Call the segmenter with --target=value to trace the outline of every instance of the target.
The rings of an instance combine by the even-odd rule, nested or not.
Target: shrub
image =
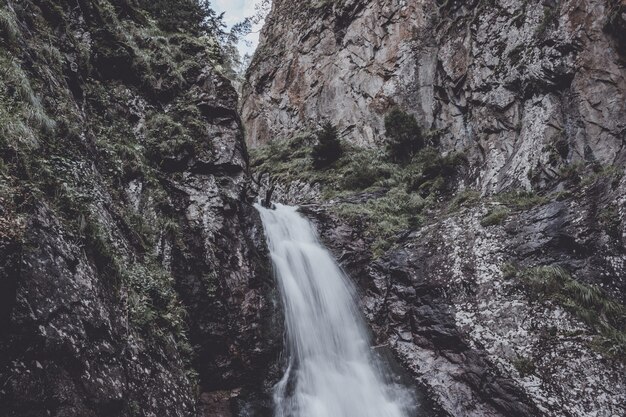
[[[424,139],[420,128],[415,117],[397,108],[393,108],[385,117],[385,134],[387,138],[387,146],[390,157],[396,162],[403,163],[409,161],[416,152],[423,148],[424,144]]]
[[[391,164],[385,161],[381,152],[373,150],[363,150],[352,155],[348,165],[342,175],[341,184],[344,189],[349,190],[360,190],[368,188],[372,186],[381,180],[388,178],[392,175],[394,168]]]
[[[481,221],[481,226],[485,227],[502,224],[506,219],[510,213],[509,209],[502,207],[497,207],[490,211]]]
[[[562,180],[571,182],[575,184],[579,184],[581,182],[585,168],[584,164],[577,162],[578,163],[573,163],[565,165],[561,168],[559,172],[559,176]]]
[[[514,361],[513,359],[513,364],[516,369],[519,373],[522,378],[535,374],[536,371],[536,367],[532,359],[527,357],[522,356],[518,356]]]
[[[620,302],[613,300],[598,287],[580,282],[575,279],[565,270],[558,266],[544,266],[526,270],[517,274],[521,281],[528,286],[532,295],[539,300],[550,299],[567,309],[595,331],[603,337],[597,343],[597,348],[621,360],[626,362],[626,307]]]
[[[538,195],[531,191],[518,190],[518,191],[503,193],[497,196],[498,201],[505,205],[514,209],[523,210],[527,210],[539,205],[547,203],[547,198]]]
[[[317,142],[312,151],[313,164],[315,168],[321,168],[326,167],[336,161],[342,156],[343,152],[338,136],[338,130],[331,122],[327,121],[323,125],[317,134]]]
[[[409,166],[409,174],[406,181],[409,189],[413,191],[418,190],[424,194],[429,194],[433,192],[441,192],[449,188],[451,181],[458,172],[461,166],[467,163],[466,157],[461,153],[452,153],[444,157],[434,148],[428,147],[419,151],[419,152]]]
[[[181,30],[196,34],[206,34],[219,37],[224,35],[224,25],[222,15],[217,14],[210,6],[209,0],[140,0],[141,7],[146,9],[156,20],[160,28],[165,31],[174,32]]]
[[[598,218],[601,224],[609,236],[619,239],[621,237],[623,229],[621,225],[621,221],[618,210],[616,205],[609,205],[600,211]]]
[[[464,206],[471,206],[475,204],[480,201],[480,193],[474,190],[469,189],[460,192],[456,194],[454,198],[450,204],[448,208],[448,212],[453,212],[459,209]]]
[[[146,138],[150,157],[154,158],[157,162],[162,163],[169,160],[178,161],[184,161],[194,155],[194,141],[188,134],[184,126],[176,121],[170,116],[166,114],[157,114],[146,122]]]
[[[5,8],[0,8],[0,32],[5,38],[11,42],[15,41],[19,34],[19,28],[14,14],[11,9]]]

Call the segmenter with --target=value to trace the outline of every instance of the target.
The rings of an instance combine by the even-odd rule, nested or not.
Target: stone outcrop
[[[137,2],[120,0],[30,1],[5,1],[0,7],[0,222],[0,406],[2,416],[162,416],[227,415],[235,408],[266,407],[264,382],[278,354],[282,334],[261,223],[250,203],[247,157],[242,129],[236,109],[237,95],[228,81],[214,69],[215,46],[183,32],[167,33],[158,29]]]
[[[421,125],[444,151],[464,151],[472,161],[473,174],[467,181],[487,192],[512,187],[534,188],[552,179],[562,167],[573,163],[626,164],[624,115],[626,111],[624,56],[624,2],[617,0],[573,0],[530,2],[522,0],[474,1],[368,0],[347,0],[343,1],[303,2],[275,1],[243,89],[241,111],[251,147],[279,138],[288,138],[327,119],[339,126],[346,141],[363,146],[378,146],[384,139],[383,115],[395,105],[416,115]]]
[[[315,221],[323,241],[329,246],[360,288],[361,304],[379,345],[389,346],[399,360],[427,390],[447,416],[614,416],[626,413],[624,391],[626,384],[624,363],[604,353],[596,342],[603,337],[555,298],[538,295],[510,272],[541,265],[558,265],[566,269],[576,280],[602,288],[617,300],[623,299],[626,258],[623,244],[625,231],[608,228],[599,221],[601,205],[625,195],[626,178],[618,184],[599,179],[577,196],[513,213],[500,225],[483,226],[482,221],[492,204],[469,205],[457,213],[433,213],[427,225],[400,237],[395,247],[377,259],[371,256],[369,239],[359,222],[347,222],[333,214],[332,203],[303,206],[301,210]],[[375,197],[362,194],[363,201]],[[613,341],[604,346],[618,348]]]

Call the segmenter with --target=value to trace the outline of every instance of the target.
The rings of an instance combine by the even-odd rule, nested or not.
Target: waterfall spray
[[[354,290],[349,280],[336,263],[329,252],[321,245],[311,224],[297,212],[297,208],[277,204],[274,211],[258,205],[266,232],[277,281],[279,285],[285,312],[287,366],[284,375],[274,389],[275,417],[405,417],[414,413],[410,391],[385,379],[381,364],[371,350],[369,337],[356,303]]]

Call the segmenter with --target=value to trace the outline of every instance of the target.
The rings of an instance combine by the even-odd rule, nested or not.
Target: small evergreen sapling
[[[338,135],[337,127],[327,120],[317,134],[317,142],[312,150],[313,163],[315,168],[323,168],[327,167],[339,159],[343,155],[343,150]]]
[[[385,132],[387,139],[386,143],[389,155],[394,162],[403,163],[409,162],[415,153],[424,147],[424,139],[420,128],[415,117],[397,108],[393,108],[385,117]]]

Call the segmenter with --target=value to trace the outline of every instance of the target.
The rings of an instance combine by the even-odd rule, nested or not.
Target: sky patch
[[[219,13],[224,13],[224,21],[228,26],[229,29],[235,24],[242,21],[247,17],[252,17],[255,13],[255,5],[261,2],[261,0],[212,0],[212,7]],[[252,31],[246,38],[239,42],[239,50],[241,55],[248,54],[252,55],[258,45],[259,39],[259,33],[262,26],[262,22],[254,27]]]

